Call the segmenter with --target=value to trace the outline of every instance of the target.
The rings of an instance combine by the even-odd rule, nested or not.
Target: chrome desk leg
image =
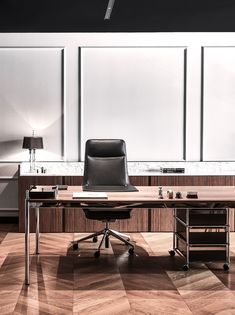
[[[25,284],[28,285],[30,284],[29,263],[30,253],[30,231],[29,227],[30,219],[30,208],[29,195],[29,191],[26,191],[25,208]]]
[[[228,207],[226,210],[227,216],[227,220],[226,225],[227,223],[226,232],[226,262],[229,268],[230,264],[230,210]]]
[[[175,207],[173,210],[173,251],[177,250],[176,249],[176,220],[177,210]]]
[[[40,242],[39,244],[40,239],[39,224],[39,207],[36,207],[35,211],[36,213],[36,254],[39,254],[40,251],[39,250]]]

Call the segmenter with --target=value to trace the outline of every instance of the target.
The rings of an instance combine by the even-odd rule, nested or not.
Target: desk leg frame
[[[30,208],[29,195],[29,191],[26,192],[25,207],[25,284],[28,285],[30,284],[30,276],[29,267],[30,261],[29,263],[30,257],[30,225],[29,227],[30,221]]]
[[[39,254],[40,252],[40,239],[39,224],[39,207],[36,207],[35,212],[36,210],[36,254]]]
[[[39,251],[40,245],[40,240],[39,221],[39,209],[40,203],[32,203],[31,205],[29,198],[29,191],[26,191],[25,208],[25,283],[26,285],[30,285],[30,212],[31,206],[35,207],[36,209],[36,254],[39,254],[40,250]]]

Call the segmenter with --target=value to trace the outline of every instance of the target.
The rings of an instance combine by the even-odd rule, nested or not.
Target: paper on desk
[[[73,198],[76,199],[107,199],[108,197],[106,193],[107,192],[74,192],[73,194]]]

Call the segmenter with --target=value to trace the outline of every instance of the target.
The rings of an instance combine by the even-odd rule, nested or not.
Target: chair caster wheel
[[[95,237],[93,237],[93,241],[95,244],[98,240],[98,239],[95,235]]]
[[[73,250],[77,250],[78,248],[78,243],[74,243],[73,246]]]
[[[125,239],[128,241],[130,241],[130,238]]]
[[[189,269],[188,265],[186,263],[183,267],[183,270],[186,271]]]
[[[100,258],[100,251],[96,251],[94,254],[94,257],[98,258],[99,256]]]
[[[171,256],[175,256],[175,251],[173,250],[169,250],[170,257]]]
[[[134,248],[130,248],[128,251],[130,255],[133,255],[134,253]]]
[[[226,272],[227,271],[229,270],[229,266],[226,262],[223,266],[223,268]]]

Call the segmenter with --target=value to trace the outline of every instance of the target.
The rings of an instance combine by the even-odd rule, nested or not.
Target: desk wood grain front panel
[[[126,232],[124,231],[133,232],[141,232],[148,231],[149,229],[149,209],[141,208],[139,209],[133,209],[131,213],[131,218],[127,220],[118,220],[112,225],[115,230]],[[130,176],[130,181],[132,185],[137,186],[148,186],[149,184],[149,178],[146,176]]]
[[[91,220],[86,219],[83,211],[79,208],[60,208],[46,209],[47,208],[40,210],[40,232],[90,232],[100,230],[104,228],[104,223],[99,221]],[[82,176],[21,176],[19,180],[19,224],[19,231],[24,233],[24,214],[25,192],[32,185],[54,185],[58,184],[75,185],[82,185]],[[128,231],[132,232],[139,231],[149,231],[149,209],[133,209],[132,216],[129,220],[118,220],[112,224],[112,228],[122,231]],[[147,186],[149,178],[146,176],[136,176],[130,178],[132,185]],[[33,210],[31,212],[30,227],[30,231],[35,231],[35,214]]]
[[[171,186],[175,194],[174,186],[234,186],[235,182],[235,176],[185,176],[181,175],[177,176],[178,175],[170,176],[151,176],[150,181],[150,186]],[[150,229],[152,232],[157,231],[173,231],[173,209],[151,209]],[[230,209],[230,225],[231,231],[234,231],[234,209]]]
[[[64,219],[64,231],[67,232],[83,232],[87,230],[87,225],[89,224],[88,220],[86,220],[84,213],[81,208],[64,208],[64,214],[65,212]],[[82,184],[82,176],[65,176],[64,180],[64,184],[70,186],[81,186]]]
[[[65,227],[64,225],[65,232],[91,232],[101,230],[104,228],[104,222],[94,220],[90,220],[86,219],[84,213],[81,209],[71,208],[65,208]],[[138,231],[148,231],[149,223],[149,209],[133,209],[131,218],[127,220],[118,220],[115,222],[111,223],[111,228],[121,231],[137,232]],[[133,176],[129,178],[133,185],[140,186],[148,186],[148,176]],[[64,183],[68,185],[82,185],[82,177],[74,176],[65,176]]]

